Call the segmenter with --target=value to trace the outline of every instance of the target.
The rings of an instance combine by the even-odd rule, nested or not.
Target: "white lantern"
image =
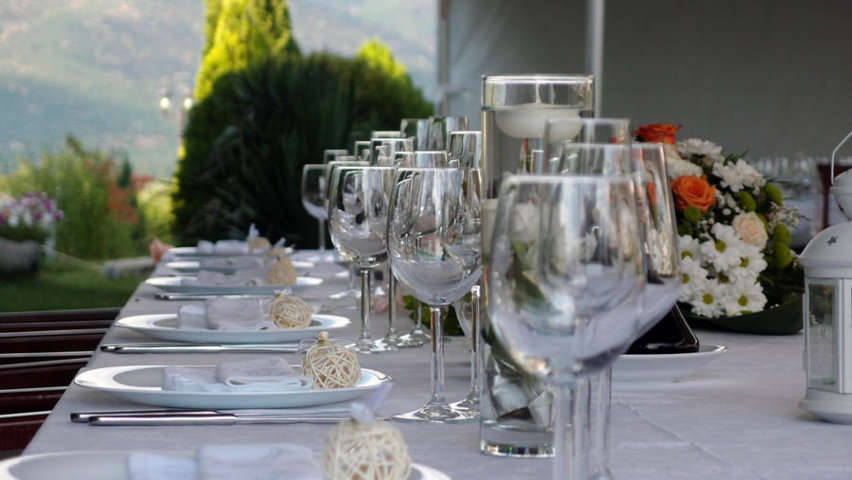
[[[806,394],[799,407],[827,421],[841,423],[852,423],[852,222],[845,222],[827,228],[815,236],[808,244],[800,257],[800,262],[805,270],[805,290],[803,302],[805,341],[804,363],[807,381]],[[834,178],[831,191],[847,218],[852,220],[852,169]],[[841,145],[852,136],[852,132],[836,147],[832,157],[832,173],[835,154]]]

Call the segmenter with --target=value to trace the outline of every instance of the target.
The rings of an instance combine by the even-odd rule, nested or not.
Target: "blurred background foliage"
[[[149,177],[135,175],[125,155],[88,149],[72,136],[68,136],[64,147],[57,151],[44,151],[39,158],[22,158],[18,160],[18,168],[10,174],[0,177],[0,188],[16,197],[28,192],[43,192],[57,201],[57,206],[65,214],[56,226],[56,250],[83,259],[99,260],[145,254],[152,232],[168,234],[169,208],[169,194],[156,196],[155,191],[163,188]],[[148,222],[149,214],[154,223]]]
[[[396,129],[402,117],[426,117],[433,109],[385,45],[374,39],[364,44],[353,59],[321,52],[303,57],[289,34],[289,17],[285,1],[249,0],[208,0],[207,35],[196,94],[197,103],[189,114],[176,176],[177,188],[174,194],[175,235],[180,243],[193,243],[199,239],[242,238],[252,221],[272,242],[283,236],[304,248],[316,245],[316,222],[305,213],[300,200],[301,169],[304,164],[321,162],[324,148],[349,148],[356,139],[367,139],[373,129]],[[258,25],[248,36],[245,25]],[[236,46],[237,39],[250,46]]]

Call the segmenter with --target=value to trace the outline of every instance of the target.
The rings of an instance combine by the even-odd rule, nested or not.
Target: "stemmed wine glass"
[[[624,176],[511,175],[503,179],[489,259],[489,314],[495,334],[504,346],[504,352],[523,370],[552,385],[556,392],[556,419],[554,427],[554,479],[585,480],[588,449],[588,416],[585,410],[588,382],[582,381],[609,365],[632,341],[638,330],[632,317],[641,305],[641,295],[645,286],[645,274],[632,178]]]
[[[356,160],[369,162],[369,154],[371,146],[371,142],[368,140],[359,140],[354,142],[353,155],[356,159]]]
[[[395,155],[400,158],[396,161],[409,167],[420,168],[448,167],[448,157],[446,152],[442,151],[427,151],[416,151],[410,155],[408,152],[399,152]],[[415,324],[409,332],[401,336],[397,345],[400,347],[419,347],[432,338],[423,327],[422,310],[418,305],[415,314]]]
[[[426,118],[404,118],[401,120],[400,131],[405,138],[414,137],[414,150],[427,150],[427,142],[430,119]]]
[[[399,420],[449,423],[477,419],[451,409],[444,398],[443,331],[442,310],[469,291],[481,276],[481,247],[478,211],[472,204],[473,197],[464,181],[462,170],[453,168],[399,168],[393,191],[388,221],[388,247],[395,277],[411,291],[416,298],[429,306],[432,330],[431,343],[432,348],[431,369],[431,395],[426,404],[415,411],[395,416]]]
[[[354,263],[352,258],[347,254],[337,251],[341,261],[345,263],[347,268],[349,284],[347,290],[330,294],[329,299],[337,301],[343,301],[359,298],[360,292],[358,282],[360,276]],[[340,160],[331,161],[327,164],[325,180],[327,187],[327,195],[325,200],[326,218],[328,209],[331,191],[331,184],[334,172],[338,168],[342,166],[368,166],[369,162],[358,160],[353,156],[339,156]]]
[[[329,219],[332,242],[341,254],[349,256],[360,271],[361,285],[361,332],[355,349],[361,353],[372,353],[376,351],[369,329],[371,275],[372,269],[379,265],[387,256],[385,236],[387,226],[388,200],[391,186],[393,169],[385,167],[339,166],[333,173],[329,203]]]
[[[426,149],[431,150],[447,150],[449,147],[449,134],[453,131],[458,131],[467,130],[469,122],[467,116],[447,116],[445,117],[431,117],[427,131]]]
[[[348,151],[345,149],[327,149],[323,151],[323,162],[326,163],[339,159],[339,157],[348,155]]]
[[[325,236],[326,238],[325,225],[328,210],[327,201],[328,196],[326,178],[327,165],[323,164],[305,164],[302,171],[301,192],[303,206],[310,215],[318,220],[318,248],[320,252],[318,259],[327,262],[334,261],[334,256],[323,255],[326,250]]]
[[[453,303],[462,330],[471,342],[470,383],[468,394],[460,401],[450,403],[451,408],[469,415],[479,416],[479,357],[478,348],[479,310],[480,293],[479,286],[475,285],[471,289],[469,302],[465,296]],[[449,166],[462,169],[464,181],[471,185],[470,193],[476,196],[476,200],[472,203],[478,210],[480,206],[481,186],[482,138],[480,131],[462,131],[449,132],[448,159]],[[475,218],[481,218],[478,213]]]

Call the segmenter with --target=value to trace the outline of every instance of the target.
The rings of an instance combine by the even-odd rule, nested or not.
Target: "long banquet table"
[[[679,383],[614,387],[611,467],[617,479],[852,479],[852,427],[822,423],[796,407],[804,391],[804,373],[802,369],[802,336],[757,336],[700,331],[702,343],[728,345],[729,351]],[[73,411],[131,409],[138,406],[71,385],[26,450],[25,454],[82,450],[190,450],[206,443],[296,442],[321,452],[329,425],[277,425],[137,427],[93,427],[68,422]],[[413,460],[441,470],[456,479],[491,478],[547,478],[550,474],[550,460],[489,457],[478,452],[478,423],[450,425],[397,423],[407,442]],[[386,354],[361,356],[362,365],[392,375],[395,386],[379,414],[390,415],[419,407],[428,396],[428,347]],[[163,354],[121,355],[97,352],[88,367],[157,364],[211,364],[241,354]],[[458,337],[447,344],[447,398],[460,399],[468,389],[467,341]],[[179,302],[155,300],[155,289],[142,283],[122,310],[121,315],[176,312]],[[340,267],[328,265],[317,267],[313,274],[327,278],[319,293],[323,295],[344,289],[345,281],[329,279]],[[111,328],[104,342],[151,341],[142,336],[120,328]],[[343,336],[357,337],[357,312],[354,308],[337,311],[353,320]],[[387,323],[383,314],[373,321],[374,336],[383,334]],[[403,319],[402,330],[411,326]]]

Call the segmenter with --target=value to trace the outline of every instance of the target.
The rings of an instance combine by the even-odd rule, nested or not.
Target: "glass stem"
[[[431,363],[430,374],[431,396],[430,403],[444,403],[444,347],[442,339],[443,335],[442,312],[441,307],[434,307],[430,306],[430,317],[432,334],[431,343]]]
[[[367,268],[360,269],[361,285],[361,333],[359,339],[359,343],[369,342],[370,338],[369,325],[371,289],[371,270]]]
[[[389,327],[387,336],[391,337],[395,335],[396,301],[395,303],[396,295],[396,281],[392,273],[390,262],[389,260],[388,265],[389,280],[388,278],[388,303]]]
[[[326,242],[325,235],[326,237],[325,228],[325,220],[320,219],[318,223],[318,248],[321,252],[326,250]]]
[[[590,458],[592,462],[589,466],[590,472],[598,478],[609,478],[609,437],[611,410],[612,368],[608,367],[601,372],[594,383],[595,396],[592,400],[592,406],[594,410],[591,416],[591,429],[592,433]]]
[[[471,323],[470,327],[471,345],[471,365],[470,380],[471,384],[469,398],[479,398],[479,349],[480,297],[480,287],[476,285],[471,288]]]
[[[554,454],[552,480],[586,480],[586,462],[588,451],[588,398],[589,380],[582,378],[577,378],[573,384],[557,386],[556,391],[557,409],[554,436]]]
[[[416,309],[416,323],[415,327],[417,331],[421,331],[422,329],[422,308],[420,304],[420,303],[415,301]]]

